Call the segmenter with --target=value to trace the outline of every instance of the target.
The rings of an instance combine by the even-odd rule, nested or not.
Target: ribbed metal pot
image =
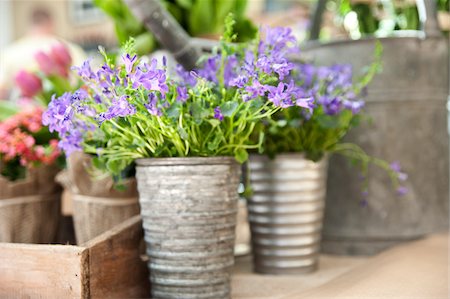
[[[161,158],[137,160],[136,174],[145,238],[149,263],[152,298],[180,298],[184,299],[195,298],[230,298],[231,289],[230,284],[231,268],[234,263],[233,253],[238,199],[238,187],[240,180],[240,165],[231,157],[220,157],[194,158]]]
[[[248,202],[249,217],[254,259],[254,270],[259,273],[274,274],[294,274],[310,272],[317,269],[326,190],[327,164],[326,157],[317,163],[306,159],[300,154],[282,154],[272,160],[264,156],[254,155],[249,158],[249,175],[253,193]]]

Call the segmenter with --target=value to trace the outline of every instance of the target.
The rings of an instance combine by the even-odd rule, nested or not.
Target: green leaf
[[[190,112],[195,120],[195,121],[199,123],[203,121],[203,119],[207,117],[209,115],[209,111],[203,107],[200,103],[196,102],[193,102],[191,106]]]
[[[6,101],[2,101],[0,98],[0,121],[2,121],[14,115],[20,111],[19,107],[16,105]]]
[[[108,160],[107,164],[106,165],[107,169],[113,174],[120,174],[120,173],[127,165],[125,160]]]
[[[340,127],[340,122],[339,117],[335,116],[325,115],[318,115],[317,118],[318,123],[320,127],[328,129],[335,129]]]
[[[192,0],[175,0],[176,4],[181,7],[186,9],[190,9],[192,6],[193,5]]]
[[[239,104],[238,103],[233,101],[229,101],[222,104],[220,106],[221,111],[224,116],[229,117],[233,115],[233,114],[236,110]]]
[[[218,126],[220,123],[220,121],[216,119],[208,119],[208,122],[214,127]]]
[[[213,141],[209,142],[208,142],[207,146],[208,150],[212,151],[212,152],[216,150],[218,147],[221,141],[221,136],[217,135],[216,135]]]
[[[344,110],[338,115],[332,115],[334,116],[323,114],[324,115],[319,115],[318,114],[317,119],[319,126],[326,129],[330,129],[347,128],[351,123],[353,116],[352,112],[349,110]]]
[[[248,152],[243,148],[238,148],[235,152],[235,157],[238,162],[242,164],[243,163],[248,160]]]
[[[179,133],[181,138],[185,140],[187,140],[189,136],[188,135],[185,129],[184,128],[179,126],[178,129],[178,133]]]
[[[188,21],[189,26],[188,30],[191,35],[196,36],[207,33],[211,33],[211,31],[214,21],[214,17],[213,0],[194,0],[194,4],[192,5],[191,10]]]
[[[180,102],[176,102],[173,104],[166,110],[167,116],[171,118],[175,118],[175,119],[179,117],[181,110],[181,104]]]

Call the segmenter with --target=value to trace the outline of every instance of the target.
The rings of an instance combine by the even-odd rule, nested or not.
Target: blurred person
[[[68,49],[72,65],[79,65],[85,60],[86,56],[81,47],[57,37],[54,32],[54,25],[52,17],[47,10],[40,8],[36,8],[31,15],[31,23],[27,34],[5,48],[0,54],[0,99],[10,99],[14,97],[12,94],[15,87],[15,78],[18,76],[23,76],[23,71],[34,71],[39,69],[46,73],[46,69],[41,69],[48,62],[48,58],[42,55],[43,52],[54,53],[56,60],[61,59],[57,48],[62,44]]]

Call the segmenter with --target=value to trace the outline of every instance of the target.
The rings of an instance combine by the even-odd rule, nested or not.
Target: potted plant
[[[326,191],[328,154],[339,153],[349,157],[361,165],[363,175],[367,179],[367,164],[373,163],[387,170],[399,192],[404,193],[405,189],[399,185],[399,180],[406,178],[398,166],[391,168],[387,162],[367,156],[361,148],[354,144],[343,143],[342,139],[350,129],[360,121],[363,104],[361,92],[377,71],[379,64],[377,59],[362,78],[354,82],[352,69],[349,65],[317,66],[306,63],[288,61],[291,71],[283,77],[286,84],[297,91],[298,98],[309,99],[312,109],[306,110],[293,106],[282,110],[260,124],[265,135],[264,146],[265,155],[251,155],[249,163],[249,177],[252,191],[248,201],[249,217],[252,236],[252,243],[256,272],[274,274],[295,274],[313,271],[317,268]],[[269,44],[260,44],[260,55],[289,52],[296,51],[296,40],[288,29],[278,28],[267,34],[278,37]],[[362,186],[362,192],[367,193],[365,180]],[[377,58],[381,52],[380,46],[377,51]]]
[[[21,111],[0,121],[0,215],[0,242],[29,243],[49,243],[55,241],[59,218],[60,196],[60,188],[54,181],[54,177],[59,170],[58,159],[61,155],[57,146],[58,142],[56,134],[51,134],[46,127],[42,126],[41,121],[43,108],[27,106]]]
[[[51,130],[60,133],[60,145],[67,154],[81,150],[96,155],[95,163],[117,176],[135,160],[140,204],[148,256],[153,298],[172,297],[196,298],[201,295],[217,298],[230,298],[230,269],[233,259],[240,164],[248,159],[247,150],[259,148],[263,138],[253,143],[249,139],[259,121],[285,107],[296,105],[308,107],[308,101],[294,100],[290,90],[276,89],[279,84],[274,72],[285,73],[287,65],[274,65],[275,58],[269,55],[265,61],[256,62],[257,42],[250,43],[245,54],[243,47],[230,44],[235,36],[232,32],[233,21],[228,17],[224,37],[219,50],[205,59],[195,71],[187,72],[179,68],[173,79],[167,72],[164,59],[161,67],[156,60],[143,62],[132,52],[130,43],[124,48],[128,54],[122,56],[123,65],[114,65],[104,54],[106,63],[95,73],[87,62],[77,69],[86,86],[70,96],[70,101],[55,97],[45,115]],[[265,80],[260,82],[239,76],[239,72],[245,68]],[[281,103],[278,99],[281,95],[292,98]],[[271,89],[272,96],[266,97]]]

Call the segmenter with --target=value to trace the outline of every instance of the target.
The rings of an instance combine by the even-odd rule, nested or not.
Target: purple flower
[[[158,91],[164,94],[168,91],[168,87],[166,83],[166,78],[165,71],[156,69],[156,60],[153,60],[151,65],[145,64],[146,69],[145,71],[142,67],[138,67],[135,73],[130,76],[133,83],[133,88],[138,88],[142,86],[148,90],[153,91]]]
[[[129,75],[132,71],[135,63],[136,63],[137,59],[137,55],[135,55],[132,57],[131,58],[130,54],[127,54],[122,56],[122,59],[125,65],[126,71]]]
[[[281,82],[280,82],[277,87],[268,87],[269,91],[268,98],[274,105],[280,107],[285,108],[293,105],[291,98],[291,94],[287,92],[285,92],[285,83]]]
[[[352,111],[353,114],[358,114],[364,106],[365,105],[364,101],[353,101],[345,100],[343,103],[345,108]]]
[[[408,175],[406,173],[402,172],[401,166],[399,162],[397,161],[395,161],[390,164],[391,169],[396,173],[399,180],[402,181],[406,181],[408,177]]]
[[[397,172],[397,173],[401,171],[401,166],[399,162],[397,161],[395,161],[391,163],[390,166],[393,171]]]
[[[397,193],[399,196],[403,196],[407,194],[408,193],[408,189],[406,187],[402,186],[401,186],[397,188]]]
[[[183,86],[178,86],[176,87],[177,95],[177,101],[184,102],[189,98],[187,97],[189,97],[187,92],[187,88]]]
[[[136,112],[136,107],[131,104],[128,101],[129,96],[122,96],[119,98],[114,98],[111,105],[105,113],[101,113],[98,117],[97,120],[101,123],[106,120],[109,120],[118,117],[123,117],[137,113]]]
[[[319,104],[323,106],[324,112],[328,115],[335,115],[341,112],[342,104],[339,99],[340,98],[327,96],[325,95],[326,96],[321,96],[318,101]]]
[[[154,93],[150,93],[149,96],[149,101],[146,105],[145,103],[144,105],[150,114],[158,116],[160,116],[162,115],[162,111],[157,107],[157,98]]]
[[[203,78],[209,81],[216,83],[218,83],[217,73],[219,69],[220,56],[219,55],[215,55],[207,59],[207,60],[204,64],[198,71],[198,75]]]
[[[81,67],[74,66],[70,69],[75,70],[76,70],[79,76],[83,78],[82,79],[86,80],[93,79],[96,77],[92,70],[90,66],[90,59],[84,61]]]
[[[225,86],[231,86],[231,82],[236,76],[236,69],[238,65],[238,60],[236,56],[234,55],[232,55],[228,57],[224,68],[224,82]]]
[[[296,99],[295,104],[296,106],[308,109],[310,113],[312,113],[314,106],[314,100],[311,96],[310,98],[300,98]]]
[[[100,96],[96,94],[93,98],[94,98],[95,103],[99,104],[102,103],[102,100]]]
[[[64,93],[63,95],[57,98],[53,94],[52,99],[43,115],[42,120],[43,124],[49,127],[50,132],[57,132],[62,135],[66,133],[69,129],[71,124],[70,121],[73,116],[72,99],[72,95],[69,93]]]
[[[248,93],[249,99],[253,99],[259,96],[264,96],[266,91],[268,88],[268,86],[262,84],[257,80],[253,80],[252,84],[245,86],[245,91]]]
[[[81,137],[83,137],[81,132],[75,129],[73,129],[66,135],[62,137],[58,144],[59,148],[61,148],[65,153],[67,157],[71,155],[73,152],[80,151],[82,150],[82,146],[81,146],[83,138]]]
[[[190,86],[195,86],[197,81],[196,77],[191,74],[191,72],[186,71],[181,65],[177,65],[176,67],[176,71],[177,75],[179,78],[180,84],[182,84]]]
[[[287,59],[280,59],[282,60],[273,63],[271,67],[272,67],[273,71],[277,73],[279,75],[279,79],[283,81],[284,77],[289,75],[291,70],[294,68],[294,65],[286,60]]]
[[[215,109],[214,107],[214,118],[215,118],[221,121],[225,118],[224,117],[219,106],[218,105]]]
[[[246,83],[247,85],[248,79],[248,77],[243,75],[238,75],[229,81],[229,86],[235,86],[233,87],[243,88]]]

